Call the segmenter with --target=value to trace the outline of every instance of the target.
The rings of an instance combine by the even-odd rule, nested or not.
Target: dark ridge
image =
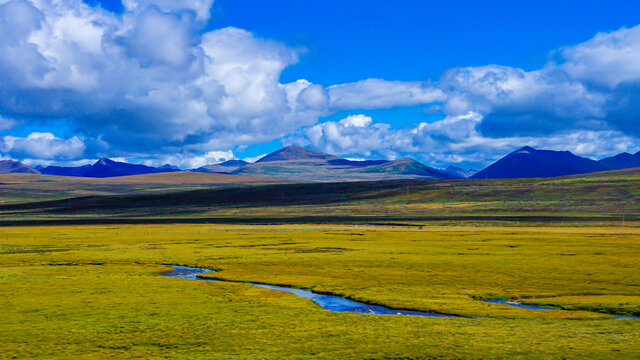
[[[69,167],[49,166],[42,169],[40,173],[48,175],[69,176],[88,177],[101,178],[123,176],[149,174],[154,173],[180,171],[180,169],[167,164],[160,168],[157,168],[139,164],[131,164],[123,162],[118,162],[105,158],[99,160],[95,163],[77,167]]]

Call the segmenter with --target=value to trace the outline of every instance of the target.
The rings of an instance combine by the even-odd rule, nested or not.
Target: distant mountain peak
[[[33,168],[18,161],[10,160],[0,160],[0,173],[28,173],[37,174],[41,172]]]
[[[530,146],[524,146],[520,148],[513,152],[512,153],[512,154],[525,153],[531,153],[537,151],[536,149]]]
[[[525,146],[505,156],[481,171],[471,177],[478,179],[493,178],[523,178],[552,177],[602,171],[608,170],[605,165],[596,161],[590,159],[577,156],[568,151],[538,150],[528,146]]]
[[[177,171],[182,170],[178,167],[167,163],[157,168],[160,170],[173,170]]]
[[[445,169],[442,171],[445,173],[464,178],[468,178],[472,176],[478,172],[477,170],[471,169],[465,169],[458,167],[450,165]]]
[[[317,159],[320,160],[331,160],[340,159],[339,157],[294,145],[291,145],[278,150],[271,153],[258,160],[256,163],[276,161],[305,160]]]
[[[108,158],[101,158],[95,163],[93,164],[96,165],[107,166],[112,164],[116,163],[116,162]]]
[[[600,160],[599,162],[604,165],[611,170],[615,170],[627,168],[640,167],[640,152],[632,155],[632,154],[625,152],[609,157]]]

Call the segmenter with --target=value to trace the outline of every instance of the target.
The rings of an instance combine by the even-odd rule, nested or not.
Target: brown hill
[[[2,160],[0,163],[0,174],[11,173],[22,173],[39,174],[40,172],[20,162],[11,160]]]

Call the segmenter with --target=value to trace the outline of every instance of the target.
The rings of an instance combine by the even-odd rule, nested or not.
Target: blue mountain
[[[100,178],[122,176],[135,175],[165,172],[179,171],[179,169],[168,167],[157,168],[139,164],[132,164],[119,162],[104,158],[91,165],[92,164],[76,167],[68,167],[50,166],[40,169],[41,174],[51,175],[66,176],[91,177]]]
[[[553,177],[610,170],[607,166],[597,161],[577,156],[568,151],[537,150],[529,146],[525,146],[505,156],[483,170],[470,177],[476,179],[520,178]]]
[[[602,159],[599,162],[604,165],[611,170],[615,170],[636,167],[640,167],[640,151],[635,154],[630,154],[625,152],[614,156]]]

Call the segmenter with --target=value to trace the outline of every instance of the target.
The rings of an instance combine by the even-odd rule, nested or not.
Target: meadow
[[[521,221],[533,224],[554,224],[563,222],[609,224],[640,220],[640,168],[591,174],[541,179],[458,180],[413,180],[370,182],[317,183],[265,183],[264,179],[239,178],[237,183],[230,182],[235,175],[189,173],[181,182],[176,179],[181,173],[158,174],[106,179],[76,179],[78,183],[62,186],[56,182],[40,185],[50,197],[26,202],[24,198],[39,183],[22,180],[6,188],[5,204],[0,204],[0,223],[6,224],[37,220],[46,223],[52,220],[63,221],[73,220],[77,223],[105,223],[179,221],[189,222],[248,223],[254,224],[319,222],[324,223],[402,222],[443,220],[492,221]],[[99,189],[112,191],[105,195]],[[0,182],[9,183],[1,175]],[[120,185],[114,185],[118,181],[126,181]],[[86,196],[76,196],[83,191]]]
[[[347,224],[241,225],[185,224],[2,227],[0,234],[0,290],[3,310],[0,314],[0,358],[86,359],[101,358],[232,359],[506,359],[631,359],[640,357],[640,320],[615,318],[612,314],[640,315],[640,230],[639,226],[559,225],[553,227],[459,222],[452,225],[426,222],[421,226],[385,227]],[[443,318],[336,313],[324,310],[309,300],[288,293],[255,287],[245,282],[288,285],[387,306],[463,316],[469,318]],[[206,282],[159,276],[175,264],[218,270],[206,275],[234,282]],[[485,303],[481,299],[522,299],[559,308],[547,311],[523,309],[501,304]]]
[[[105,178],[93,178],[14,173],[0,174],[0,204],[14,203],[92,195],[120,195],[127,194],[160,193],[173,191],[243,186],[249,184],[282,183],[286,181],[255,177],[210,173],[182,171],[184,172],[173,172]]]

